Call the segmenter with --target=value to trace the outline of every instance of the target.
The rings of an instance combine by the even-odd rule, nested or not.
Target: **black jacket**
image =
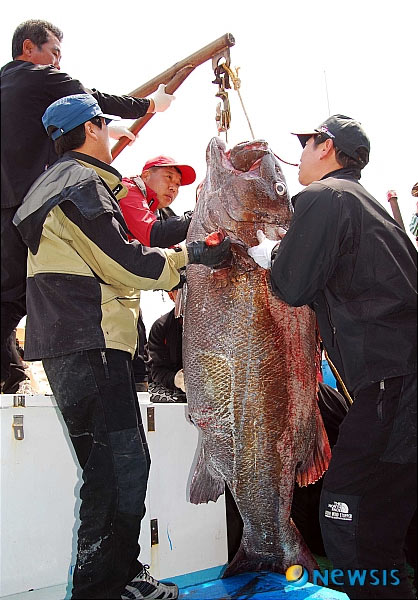
[[[150,330],[148,341],[149,363],[151,378],[155,383],[159,383],[168,389],[173,390],[177,389],[174,383],[174,378],[177,372],[183,368],[182,357],[182,318],[175,318],[174,314],[175,310],[173,307],[173,310],[156,320]]]
[[[137,118],[145,114],[149,106],[149,100],[103,94],[95,90],[88,90],[77,80],[49,65],[36,65],[30,62],[15,60],[2,67],[0,72],[1,84],[1,206],[5,208],[20,205],[25,195],[36,178],[49,166],[57,160],[53,144],[49,139],[42,124],[42,116],[48,106],[57,99],[69,95],[90,92],[94,96],[105,113],[113,114],[126,118]]]
[[[327,175],[320,181],[314,182],[292,199],[295,210],[289,230],[281,243],[273,260],[271,275],[273,292],[293,307],[308,304],[315,310],[323,343],[348,388],[355,393],[374,382],[416,371],[416,250],[406,234],[388,213],[359,183],[360,173],[349,169],[340,169]]]

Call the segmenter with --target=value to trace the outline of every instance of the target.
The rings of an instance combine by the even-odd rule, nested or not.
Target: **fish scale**
[[[295,479],[304,484],[317,480],[326,469],[330,456],[329,445],[317,405],[317,343],[314,313],[307,307],[291,307],[272,295],[268,271],[260,268],[246,254],[246,247],[256,244],[256,230],[261,229],[271,237],[290,222],[292,209],[278,162],[265,142],[253,142],[249,145],[241,144],[227,153],[222,142],[215,138],[208,145],[207,158],[208,168],[189,230],[188,241],[193,241],[219,228],[230,236],[232,241],[232,260],[217,271],[198,265],[187,266],[187,289],[184,319],[183,359],[190,417],[200,431],[199,453],[190,487],[190,500],[195,503],[215,501],[223,491],[226,482],[233,495],[244,524],[240,548],[224,575],[264,569],[283,572],[292,564],[302,564],[311,571],[317,565],[290,517],[291,504]]]

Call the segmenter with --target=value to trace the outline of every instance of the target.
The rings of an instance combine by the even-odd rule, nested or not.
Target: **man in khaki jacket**
[[[73,582],[73,598],[178,598],[177,585],[155,581],[137,559],[139,552],[138,540],[145,499],[150,459],[138,405],[130,359],[135,349],[140,289],[171,289],[179,283],[179,270],[190,262],[212,266],[220,263],[229,251],[229,239],[217,247],[207,247],[203,241],[180,246],[175,249],[146,248],[136,241],[129,242],[127,228],[116,200],[116,194],[124,193],[120,174],[112,167],[107,125],[112,116],[103,114],[96,100],[90,94],[78,94],[55,101],[44,113],[43,123],[61,158],[34,182],[13,220],[28,247],[27,312],[25,359],[42,360],[50,385],[65,421],[83,473],[77,559]]]

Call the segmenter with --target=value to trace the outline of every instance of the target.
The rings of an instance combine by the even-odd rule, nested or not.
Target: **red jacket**
[[[151,246],[150,240],[151,230],[154,224],[157,220],[156,212],[158,208],[158,201],[155,192],[150,188],[138,177],[139,184],[144,186],[145,196],[141,191],[133,178],[123,178],[122,182],[128,190],[128,194],[120,200],[120,208],[129,230],[132,235],[131,239],[136,239],[142,244],[146,246]]]
[[[145,246],[167,248],[180,243],[185,240],[192,214],[187,213],[183,216],[167,216],[168,209],[164,209],[158,213],[158,200],[154,191],[142,181],[141,177],[123,178],[122,182],[128,190],[128,194],[120,200],[120,208],[131,235],[130,239],[136,239]]]

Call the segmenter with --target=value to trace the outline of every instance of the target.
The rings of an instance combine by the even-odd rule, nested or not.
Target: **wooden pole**
[[[224,56],[225,50],[234,45],[235,41],[233,35],[228,33],[202,48],[188,57],[176,63],[171,67],[145,84],[137,88],[128,95],[143,98],[154,92],[161,83],[166,84],[166,93],[173,94],[176,90],[196,67],[210,59],[216,60]],[[135,136],[156,113],[149,113],[136,120],[130,128],[130,130]],[[116,143],[112,149],[112,159],[114,160],[120,153],[130,142],[129,138],[124,136]]]
[[[176,63],[168,69],[141,86],[132,91],[129,95],[135,97],[143,98],[154,92],[161,83],[166,84],[183,68],[191,66],[195,68],[201,64],[221,53],[227,48],[231,47],[235,44],[235,40],[232,34],[228,33],[197,51],[188,57]]]
[[[403,221],[398,204],[398,200],[396,191],[390,189],[387,193],[387,199],[391,206],[392,212],[394,218],[401,228],[405,231],[405,227]]]

